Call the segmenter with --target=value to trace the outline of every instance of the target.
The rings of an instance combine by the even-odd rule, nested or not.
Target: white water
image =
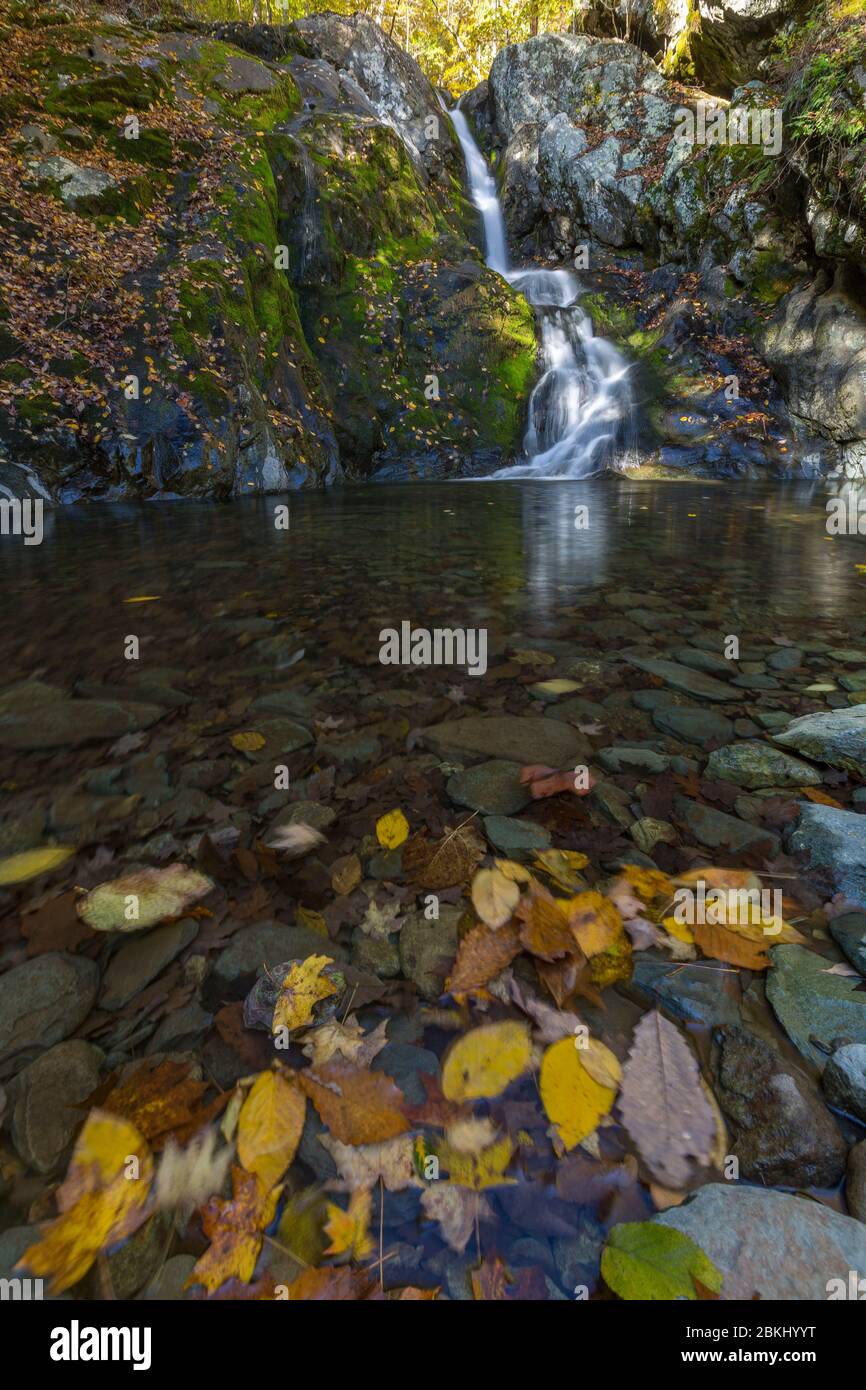
[[[625,468],[634,462],[626,442],[634,416],[628,363],[611,343],[594,335],[591,320],[576,302],[581,287],[569,270],[519,269],[509,268],[505,227],[493,177],[471,133],[465,114],[457,106],[449,113],[465,157],[470,193],[483,221],[487,265],[519,290],[536,310],[542,374],[530,397],[527,428],[523,443],[526,461],[494,473],[493,478],[582,478],[607,467]]]

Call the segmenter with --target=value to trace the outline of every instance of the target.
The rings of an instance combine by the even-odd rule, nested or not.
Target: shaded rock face
[[[589,35],[611,31],[592,8],[584,16],[585,34],[547,34],[499,51],[489,78],[462,103],[486,148],[496,151],[502,203],[514,250],[519,255],[577,262],[602,287],[585,298],[596,328],[638,359],[635,378],[661,442],[658,461],[666,470],[756,476],[768,466],[781,473],[864,475],[861,341],[866,323],[866,299],[858,267],[861,228],[828,187],[818,159],[800,153],[785,133],[816,98],[807,81],[801,96],[756,78],[766,44],[796,5],[786,0],[708,6],[701,0],[683,0],[683,4],[628,6],[630,19],[613,27],[634,41]],[[721,392],[706,397],[706,376],[721,378],[738,376],[738,412],[769,412],[784,449],[768,449],[767,437],[735,443],[726,429],[738,427]],[[760,378],[749,379],[729,355],[709,351],[694,314],[696,289],[739,360],[762,353]],[[660,265],[631,294],[614,269],[625,255],[632,276],[636,251]],[[722,124],[722,140],[706,134],[716,117]],[[860,165],[846,163],[846,190]],[[820,255],[832,264],[826,275],[818,274]],[[710,421],[728,420],[723,433],[711,428]],[[833,281],[833,259],[846,266]],[[676,360],[678,382],[667,381]]]
[[[717,1099],[737,1130],[731,1152],[739,1159],[741,1178],[773,1185],[833,1187],[840,1181],[845,1169],[847,1149],[835,1122],[822,1101],[814,1084],[787,1069],[771,1046],[740,1028],[722,1029],[716,1065]]]
[[[0,287],[0,471],[13,496],[42,495],[62,503],[82,498],[232,496],[324,485],[417,455],[443,472],[473,470],[472,439],[478,467],[501,464],[518,444],[535,362],[533,319],[524,300],[484,267],[475,246],[476,218],[462,191],[462,158],[447,116],[417,65],[368,18],[317,15],[297,26],[225,26],[162,34],[131,22],[108,27],[96,7],[75,19],[58,10],[50,27],[25,29],[24,70],[40,75],[17,84],[16,134],[8,152],[24,170],[22,179],[3,183],[2,214],[23,257]],[[54,262],[61,243],[72,289],[37,268]],[[440,396],[425,395],[431,370],[439,374]]]
[[[822,272],[813,283],[788,295],[761,334],[761,351],[784,386],[791,411],[816,433],[823,434],[841,443],[841,470],[848,478],[862,478],[866,464],[866,322],[862,277],[852,266],[840,265],[832,281]]]

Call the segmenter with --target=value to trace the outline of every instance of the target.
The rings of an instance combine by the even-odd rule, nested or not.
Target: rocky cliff
[[[143,25],[86,5],[1,2],[0,33],[7,62],[0,84],[0,220],[6,252],[0,272],[0,484],[13,493],[41,492],[61,502],[87,497],[233,496],[363,477],[399,459],[399,473],[492,467],[515,448],[534,364],[533,319],[523,300],[484,266],[474,244],[475,220],[462,192],[460,152],[435,93],[416,66],[368,20],[321,16],[284,28]]]
[[[644,394],[666,465],[719,472],[836,472],[860,478],[866,469],[866,291],[863,275],[866,219],[866,25],[862,17],[820,13],[801,31],[793,20],[769,59],[767,21],[794,14],[796,5],[746,3],[713,12],[741,85],[714,80],[710,91],[678,81],[707,69],[673,63],[671,54],[689,33],[686,8],[671,22],[670,44],[657,65],[643,49],[655,45],[659,30],[636,30],[644,46],[586,34],[544,35],[499,51],[487,81],[463,99],[477,132],[499,171],[501,194],[516,254],[582,260],[599,293],[592,307],[599,327],[618,337],[643,364]],[[748,13],[752,15],[754,44],[737,48]]]

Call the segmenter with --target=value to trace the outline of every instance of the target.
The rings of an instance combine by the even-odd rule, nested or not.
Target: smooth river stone
[[[632,665],[663,680],[667,685],[691,695],[715,702],[740,702],[743,696],[730,685],[702,672],[678,663],[659,658],[646,658],[631,656],[629,660]]]
[[[554,719],[508,715],[484,716],[480,715],[445,721],[423,730],[423,741],[441,753],[475,754],[482,757],[515,761],[522,765],[539,764],[559,768],[589,762],[590,744],[574,727]]]

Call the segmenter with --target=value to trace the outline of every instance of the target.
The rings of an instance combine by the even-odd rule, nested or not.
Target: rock
[[[168,1225],[168,1217],[162,1213],[151,1218],[107,1257],[107,1273],[115,1298],[119,1300],[130,1300],[155,1277],[161,1265],[165,1250]],[[91,1297],[95,1297],[98,1287],[96,1271],[92,1269],[88,1277],[91,1288]]]
[[[8,1065],[20,1054],[32,1050],[39,1054],[68,1037],[84,1021],[94,1004],[99,984],[99,970],[94,961],[65,953],[47,953],[24,962],[0,977],[0,1064],[8,1075]]]
[[[669,660],[658,658],[645,658],[633,655],[628,658],[631,665],[661,679],[668,685],[681,692],[714,702],[739,702],[742,698],[740,693],[728,684],[702,672]]]
[[[52,155],[31,166],[33,175],[39,184],[56,185],[62,203],[75,211],[96,211],[107,193],[118,188],[117,180],[100,169],[79,165],[61,155]]]
[[[729,781],[746,788],[809,786],[819,785],[822,779],[817,770],[803,762],[759,740],[749,740],[719,748],[710,753],[705,776]]]
[[[632,980],[617,986],[618,990],[645,1008],[658,1006],[679,1020],[706,1028],[737,1024],[740,1018],[740,989],[737,977],[729,974],[712,974],[702,965],[661,960],[644,953],[635,953]]]
[[[520,767],[518,763],[494,759],[477,765],[467,770],[453,774],[447,784],[447,793],[451,800],[457,804],[486,814],[508,816],[523,809],[531,799],[529,791],[519,780]]]
[[[866,912],[847,912],[831,920],[830,925],[830,933],[853,966],[866,976]]]
[[[250,58],[231,54],[226,57],[224,69],[214,78],[214,85],[222,90],[240,95],[245,93],[262,94],[273,91],[278,85],[278,78],[265,65]]]
[[[793,647],[783,647],[770,654],[767,659],[767,666],[778,672],[785,672],[798,669],[804,662],[804,653],[801,648]]]
[[[785,747],[790,747],[815,760],[866,777],[866,705],[856,705],[847,709],[806,715],[791,722],[787,729],[773,735],[775,741]]]
[[[819,1203],[798,1196],[743,1186],[713,1183],[705,1186],[680,1206],[656,1216],[652,1220],[688,1235],[720,1270],[724,1278],[722,1297],[727,1300],[752,1300],[756,1295],[763,1301],[826,1301],[829,1280],[842,1279],[847,1286],[849,1270],[866,1269],[866,1226]]]
[[[484,821],[484,830],[489,841],[505,854],[527,850],[541,850],[549,848],[552,843],[550,833],[542,827],[531,822],[504,816],[485,816]]]
[[[475,715],[447,721],[429,727],[423,731],[423,741],[442,754],[455,753],[459,756],[470,754],[517,762],[521,765],[536,763],[558,768],[588,761],[591,750],[587,740],[568,724],[551,718],[504,715],[487,716]]]
[[[441,996],[445,979],[449,973],[457,951],[458,941],[457,924],[461,915],[460,909],[449,905],[441,905],[439,920],[429,921],[421,911],[407,914],[399,939],[400,962],[404,976],[414,982],[425,999],[434,1000]]]
[[[690,646],[673,650],[672,657],[675,661],[710,675],[726,679],[729,674],[736,673],[736,667],[727,659],[719,656],[713,651]]]
[[[625,771],[646,772],[650,774],[660,773],[667,770],[670,761],[667,757],[649,748],[633,747],[625,745],[616,745],[596,751],[595,758],[606,770],[615,773]]]
[[[677,842],[678,836],[676,830],[670,823],[650,817],[643,817],[632,824],[629,828],[629,833],[637,846],[645,855],[651,855],[654,848],[659,842],[672,844]]]
[[[301,823],[323,832],[335,821],[337,812],[332,808],[314,801],[305,800],[292,803],[279,813],[270,825],[266,833],[266,839],[270,838],[279,827]]]
[[[842,894],[853,903],[866,905],[866,815],[820,804],[804,803],[797,823],[788,834],[789,849],[806,856],[808,867],[823,869],[836,891]]]
[[[794,290],[782,300],[772,318],[763,325],[757,339],[759,351],[783,387],[791,411],[819,435],[827,436],[840,444],[843,472],[849,458],[856,469],[860,466],[866,435],[866,319],[857,285],[857,270],[843,264],[837,266],[832,283],[826,273],[820,273],[811,284]]]
[[[165,711],[158,706],[128,701],[66,700],[59,691],[56,699],[39,701],[36,708],[28,700],[28,687],[24,685],[16,687],[0,696],[0,747],[23,751],[60,747],[76,747],[91,742],[118,738],[124,734],[147,728],[164,715]]]
[[[711,807],[682,796],[677,796],[674,803],[676,814],[683,822],[689,834],[701,844],[711,849],[728,851],[734,853],[753,849],[770,857],[780,853],[780,838],[775,832],[746,822]]]
[[[866,994],[857,990],[862,982],[855,978],[828,974],[828,961],[814,952],[798,945],[780,945],[771,949],[772,967],[766,979],[766,996],[783,1028],[800,1052],[820,1069],[824,1067],[830,1054],[842,1043],[866,1043]]]
[[[178,1301],[192,1298],[194,1290],[185,1288],[186,1282],[190,1277],[196,1262],[195,1256],[182,1254],[171,1256],[147,1286],[136,1297],[141,1301]]]
[[[372,1061],[371,1070],[382,1071],[392,1078],[411,1104],[421,1105],[428,1094],[421,1079],[422,1073],[434,1077],[439,1076],[440,1064],[436,1054],[424,1048],[398,1042],[390,1042]]]
[[[866,1138],[849,1150],[845,1193],[846,1201],[851,1215],[866,1224]]]
[[[733,723],[724,716],[713,711],[690,706],[678,706],[662,703],[652,710],[653,723],[664,733],[678,740],[705,747],[711,743],[726,743],[734,736]],[[637,692],[641,694],[662,692]]]
[[[120,1009],[153,980],[193,941],[198,933],[199,923],[193,918],[184,918],[179,921],[162,926],[123,944],[114,955],[105,973],[100,998],[100,1007],[107,1009]]]
[[[374,938],[356,928],[352,938],[352,963],[357,969],[371,973],[381,979],[392,979],[400,974],[400,958],[396,938],[382,940]]]
[[[716,1065],[715,1096],[736,1129],[732,1152],[740,1161],[740,1177],[766,1185],[835,1187],[845,1171],[847,1147],[834,1120],[824,1104],[814,1083],[785,1066],[772,1046],[741,1028],[722,1029]]]
[[[866,1123],[866,1043],[845,1045],[836,1051],[826,1065],[822,1078],[824,1091],[830,1104]]]
[[[40,1173],[49,1174],[60,1169],[86,1113],[73,1107],[91,1095],[97,1086],[103,1055],[99,1048],[83,1041],[70,1040],[56,1045],[23,1070],[17,1081],[16,1100],[12,1118],[12,1138],[19,1156],[28,1167]]]
[[[606,1237],[605,1228],[590,1211],[580,1211],[576,1222],[578,1229],[576,1235],[565,1238],[553,1238],[553,1248],[557,1269],[557,1282],[566,1293],[573,1297],[577,1286],[585,1286],[591,1294],[596,1288],[599,1281],[601,1255]]]
[[[306,927],[289,926],[276,921],[265,921],[241,928],[216,959],[213,970],[213,983],[217,991],[229,985],[250,987],[264,964],[298,958],[304,959],[313,954],[326,954],[337,960],[346,959],[346,947]]]
[[[163,1019],[147,1046],[146,1051],[148,1055],[172,1051],[186,1051],[199,1044],[203,1033],[210,1027],[213,1020],[212,1016],[195,998],[181,1008],[169,1014]]]

